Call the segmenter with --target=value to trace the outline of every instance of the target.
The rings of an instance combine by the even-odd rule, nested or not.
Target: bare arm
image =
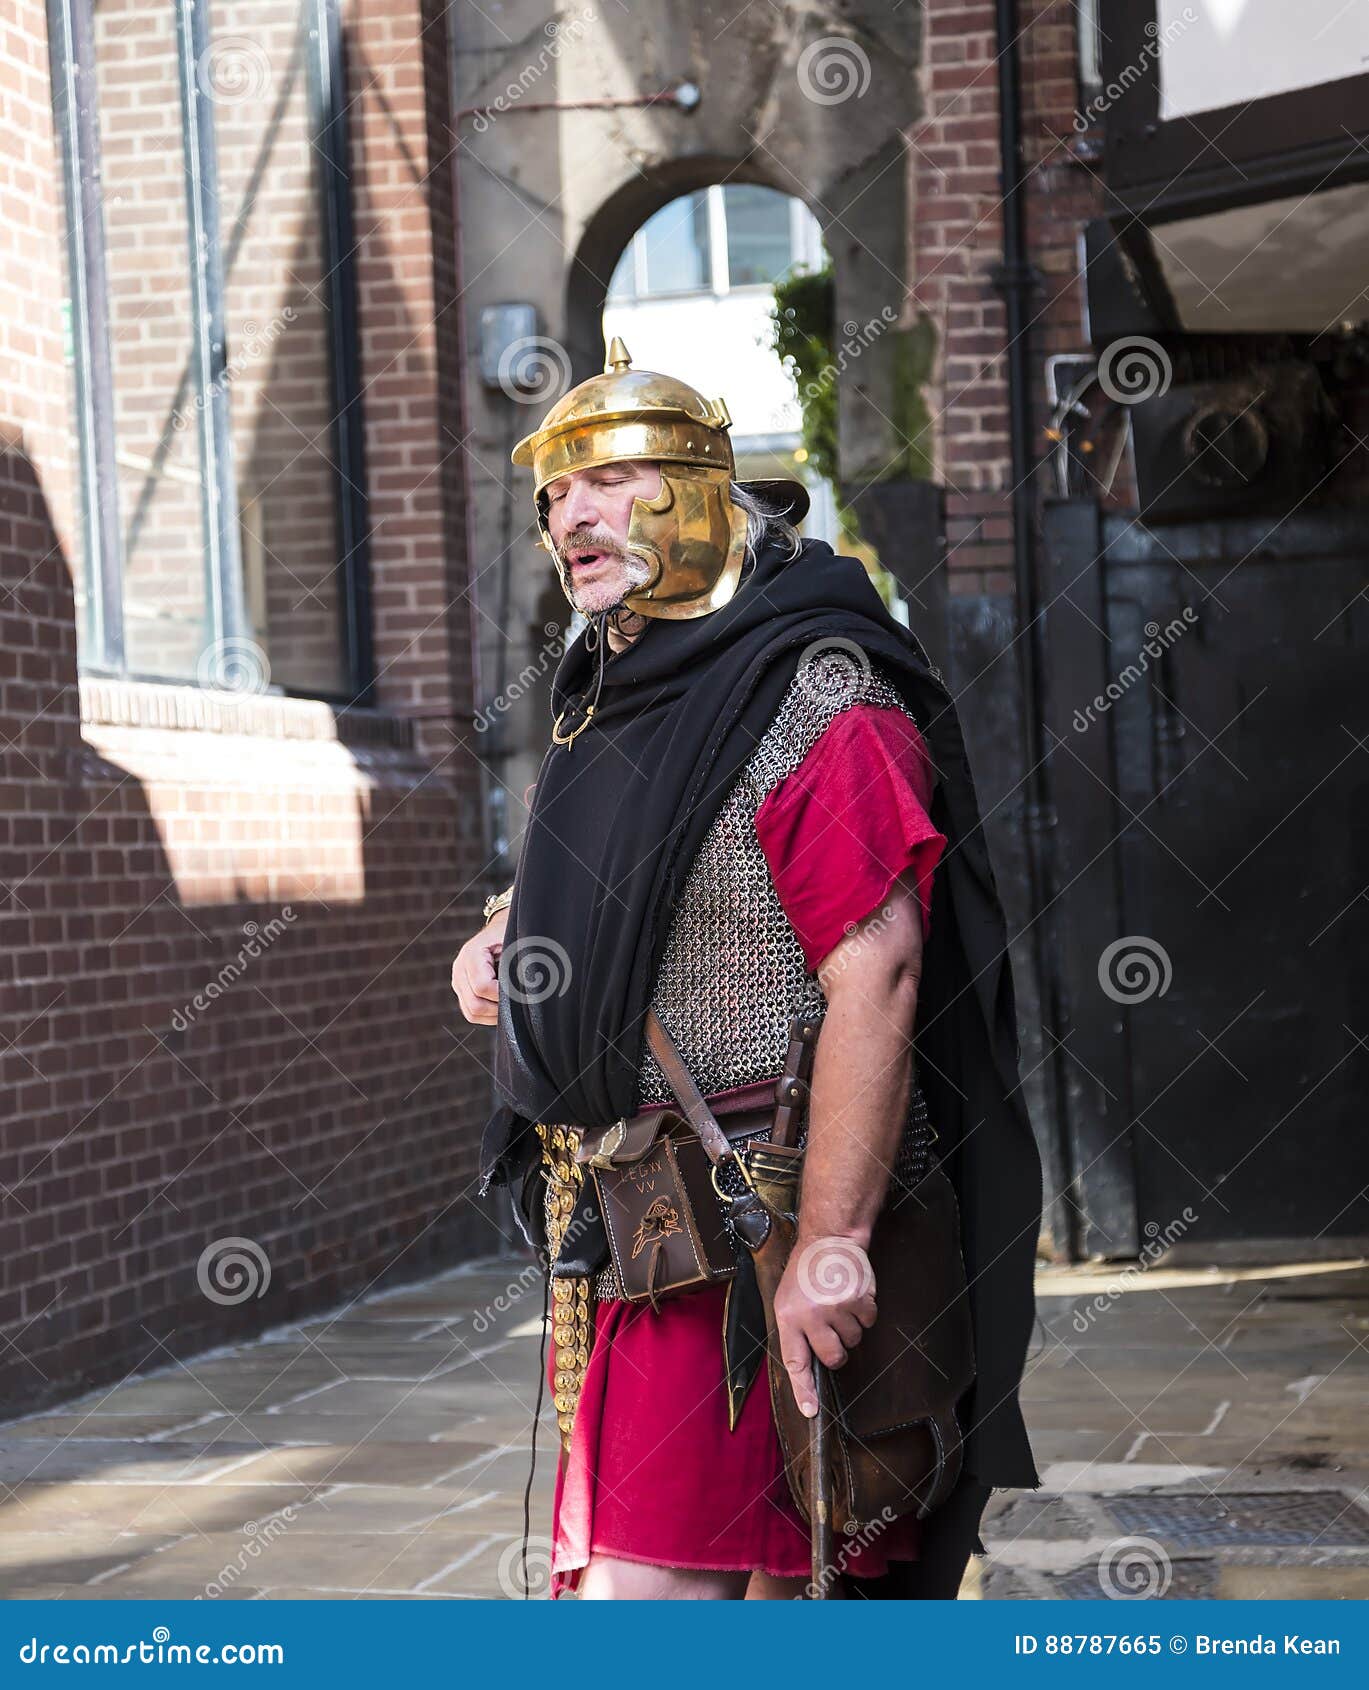
[[[894,882],[885,901],[824,959],[818,971],[828,1004],[815,1055],[797,1241],[775,1299],[782,1355],[801,1410],[810,1415],[817,1411],[811,1371],[813,1355],[830,1367],[839,1367],[876,1315],[876,1288],[866,1252],[906,1122],[912,1079],[912,1049],[922,957],[921,911],[911,871]]]

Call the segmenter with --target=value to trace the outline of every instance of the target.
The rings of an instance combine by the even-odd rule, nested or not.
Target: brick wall
[[[1009,593],[1012,589],[1011,480],[1005,307],[995,283],[1003,242],[998,131],[998,87],[994,8],[987,0],[929,0],[925,13],[921,120],[910,133],[912,193],[910,273],[915,307],[929,315],[938,330],[937,364],[930,391],[935,477],[945,488],[950,585],[958,593]],[[1070,149],[1078,100],[1074,8],[1065,0],[1022,0],[1019,44],[1027,189],[1027,240],[1040,285],[1029,309],[1034,398],[1041,431],[1047,420],[1044,361],[1050,354],[1082,348],[1077,242],[1081,224],[1099,208],[1098,184]]]
[[[361,312],[368,328],[362,347],[376,572],[375,629],[382,698],[416,722],[421,742],[436,760],[464,755],[448,727],[454,698],[468,695],[471,685],[469,586],[462,526],[456,519],[461,434],[456,403],[456,321],[452,217],[454,155],[446,127],[449,42],[443,9],[433,0],[356,0],[350,69]],[[454,512],[449,530],[437,520],[443,510]],[[444,382],[433,377],[440,367],[452,372]]]
[[[451,957],[477,920],[482,854],[478,788],[459,724],[471,705],[460,488],[449,471],[453,365],[450,217],[438,214],[427,105],[445,43],[422,46],[418,10],[367,0],[350,18],[357,165],[367,211],[360,219],[363,353],[374,516],[381,710],[338,717],[323,704],[78,679],[72,573],[79,570],[71,486],[71,404],[63,349],[61,231],[42,0],[16,0],[0,30],[0,85],[8,112],[0,142],[0,1173],[0,1407],[12,1412],[335,1303],[382,1277],[405,1278],[499,1241],[469,1195],[488,1094],[483,1032],[463,1032],[448,986]],[[213,1245],[226,1238],[250,1239],[271,1269],[264,1295],[238,1300],[231,1275],[215,1275]],[[199,530],[167,521],[158,531],[188,579],[200,568]]]

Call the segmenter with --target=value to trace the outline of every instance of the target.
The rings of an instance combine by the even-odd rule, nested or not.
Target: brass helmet
[[[511,453],[514,465],[532,466],[540,543],[551,553],[568,600],[571,581],[548,528],[547,485],[567,473],[621,460],[647,460],[661,463],[661,490],[654,499],[634,499],[626,545],[653,568],[647,581],[624,596],[624,606],[650,618],[691,619],[723,607],[736,592],[745,556],[747,513],[729,497],[736,466],[729,434],[731,419],[724,400],[708,400],[685,382],[653,371],[634,370],[622,339],[613,338],[603,373],[578,384],[554,405],[538,430],[521,440]],[[750,483],[755,491],[780,496],[792,521],[800,521],[808,506],[807,490],[798,482]]]

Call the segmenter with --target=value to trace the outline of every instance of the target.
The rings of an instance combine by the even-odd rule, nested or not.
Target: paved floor
[[[92,1598],[462,1598],[517,1595],[528,1434],[536,1390],[542,1288],[533,1269],[504,1261],[467,1268],[246,1345],[89,1395],[59,1411],[0,1425],[0,1595]],[[1369,1265],[1362,1261],[1256,1270],[1110,1272],[1042,1269],[1038,1286],[1041,1321],[1024,1392],[1043,1489],[995,1495],[984,1523],[990,1556],[967,1572],[963,1597],[1369,1597]],[[545,1529],[554,1470],[555,1428],[544,1412],[527,1575],[534,1595],[546,1591]]]

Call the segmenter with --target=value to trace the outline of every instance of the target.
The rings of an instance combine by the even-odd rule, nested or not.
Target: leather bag
[[[658,1303],[704,1285],[734,1278],[738,1269],[737,1247],[728,1228],[725,1209],[712,1181],[713,1164],[700,1138],[679,1109],[664,1107],[642,1112],[584,1140],[576,1156],[592,1173],[610,1252],[623,1295],[628,1301]],[[757,1135],[768,1134],[774,1123],[776,1082],[771,1080],[714,1099],[723,1135],[734,1153]]]
[[[910,1513],[922,1518],[944,1502],[960,1476],[963,1448],[957,1405],[975,1380],[973,1336],[954,1187],[932,1154],[926,1171],[907,1185],[892,1185],[872,1231],[869,1255],[876,1282],[877,1318],[837,1369],[820,1369],[820,1387],[829,1387],[833,1423],[824,1439],[825,1471],[814,1472],[812,1424],[799,1410],[780,1353],[774,1298],[793,1249],[805,1153],[791,1142],[808,1097],[808,1078],[818,1027],[795,1017],[785,1074],[779,1083],[775,1125],[769,1141],[753,1142],[743,1151],[747,1195],[733,1204],[734,1230],[750,1250],[767,1322],[767,1365],[773,1412],[791,1494],[810,1526],[817,1516],[838,1536]],[[649,1013],[648,1034],[654,1051],[704,1149],[717,1153],[721,1131],[691,1078],[665,1028]]]

